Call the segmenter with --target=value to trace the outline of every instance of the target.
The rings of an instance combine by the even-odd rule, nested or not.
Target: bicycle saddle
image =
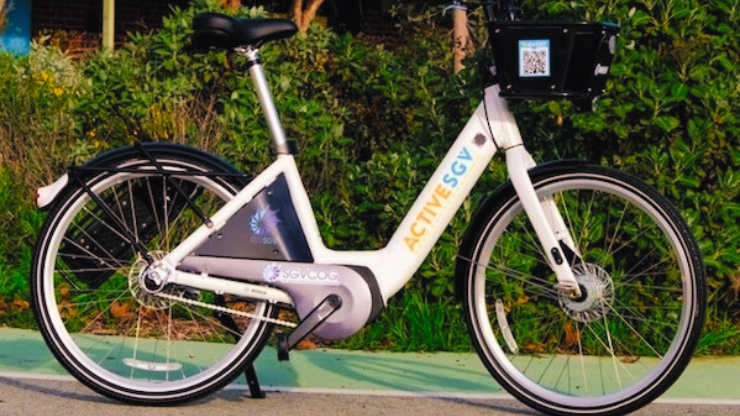
[[[220,13],[203,13],[195,16],[193,20],[194,40],[195,46],[200,49],[207,49],[211,47],[226,49],[232,49],[239,46],[258,45],[268,41],[281,39],[289,37],[297,32],[297,27],[292,21],[279,19],[237,19]]]

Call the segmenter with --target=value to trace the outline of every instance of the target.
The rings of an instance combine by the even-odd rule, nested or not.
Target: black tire
[[[667,199],[636,178],[613,170],[576,163],[558,163],[539,167],[529,172],[539,196],[553,196],[560,211],[593,214],[594,221],[566,218],[570,231],[582,225],[580,247],[584,256],[579,283],[589,285],[592,298],[568,301],[552,290],[556,280],[549,268],[536,258],[537,253],[526,240],[528,222],[512,185],[507,183],[481,205],[461,247],[457,265],[458,288],[463,300],[467,325],[478,355],[496,381],[515,397],[537,410],[554,415],[620,415],[636,410],[658,397],[676,381],[689,362],[703,328],[706,299],[705,274],[699,250],[687,226],[678,212]],[[620,215],[625,224],[611,219],[619,206],[614,200],[625,203]],[[589,191],[591,195],[587,212],[581,200]],[[589,382],[599,367],[600,383]],[[664,236],[668,250],[661,249],[659,236]],[[640,271],[645,260],[653,269]],[[652,230],[647,221],[655,216]],[[681,261],[670,265],[672,256]]]
[[[144,295],[133,295],[127,300],[125,292],[131,287],[128,281],[114,293],[122,293],[111,305],[117,302],[125,310],[115,313],[101,307],[110,300],[93,298],[92,304],[101,304],[99,315],[79,316],[80,321],[92,317],[85,327],[75,333],[72,327],[80,328],[68,311],[64,313],[65,301],[73,296],[103,296],[101,288],[124,276],[121,262],[116,265],[119,269],[102,276],[99,282],[82,272],[72,271],[71,260],[57,260],[65,255],[59,247],[77,247],[69,243],[70,230],[80,228],[77,217],[64,216],[72,208],[82,213],[90,211],[91,200],[80,186],[72,181],[53,204],[38,239],[32,265],[30,286],[33,309],[41,332],[49,348],[60,363],[78,380],[95,391],[113,399],[133,404],[150,405],[177,404],[201,398],[223,387],[243,373],[243,368],[257,357],[266,343],[273,328],[273,324],[258,320],[243,320],[240,328],[246,335],[242,341],[235,340],[240,336],[218,326],[216,314],[202,315],[200,309],[183,307],[181,303],[171,302],[164,306],[170,311],[167,317],[155,301],[148,301]],[[162,144],[147,144],[147,149],[165,168],[239,174],[232,166],[207,153],[183,146]],[[103,172],[84,180],[99,196],[116,194],[119,184],[142,183],[146,178],[153,212],[161,201],[170,201],[173,207],[177,201],[164,181],[153,176]],[[184,328],[177,336],[187,332],[183,341],[171,340],[180,349],[188,349],[181,357],[205,355],[205,350],[186,346],[197,336],[202,337],[203,344],[221,347],[229,352],[220,357],[213,352],[213,365],[203,370],[200,363],[194,365],[185,361],[174,363],[176,347],[170,348],[170,337],[179,324]],[[139,150],[122,147],[92,161],[87,165],[99,167],[134,167],[151,165]],[[152,361],[163,354],[156,349],[164,334],[158,334],[158,326],[167,331],[167,369],[150,371],[168,372],[166,376],[159,374],[144,374],[142,381],[133,382],[135,373],[145,373],[148,362],[137,361],[137,351],[152,345]],[[245,184],[243,177],[224,176],[220,177],[200,177],[203,185],[191,185],[193,194],[204,195],[209,188],[218,190],[218,196],[224,199],[237,193]],[[132,348],[127,342],[134,324],[125,305],[137,308],[136,339],[133,358],[129,363],[132,382],[127,382],[123,373],[130,371],[113,357],[122,356]],[[146,238],[153,244],[162,245],[170,240],[170,213],[165,202],[164,214],[158,221],[158,234]],[[275,318],[278,310],[271,304],[255,303],[252,310],[265,317]],[[185,207],[175,217],[171,227],[178,228],[189,222]],[[151,183],[163,185],[159,199],[152,196]],[[194,177],[174,176],[182,186],[192,183]],[[97,363],[98,355],[99,343],[106,348],[107,354]],[[107,260],[125,260],[131,252],[125,252]],[[142,328],[151,320],[151,334],[147,336]],[[177,367],[183,378],[176,383],[174,371]],[[83,235],[94,241],[93,232],[88,228]],[[179,308],[186,309],[192,318],[190,322],[184,312],[173,312]],[[107,349],[114,339],[120,338],[120,345]],[[243,300],[229,299],[232,304],[246,305]],[[133,219],[140,210],[131,203]],[[228,334],[234,336],[234,347],[229,346]],[[129,226],[128,214],[121,213],[121,217]],[[67,282],[55,283],[63,273]],[[94,246],[111,244],[100,239]],[[89,260],[99,260],[90,251]],[[97,326],[104,328],[96,332],[91,329]],[[207,296],[197,292],[189,296]],[[142,360],[147,356],[142,352],[138,352]],[[85,259],[85,255],[68,257]],[[222,295],[216,303],[224,303]],[[162,237],[163,226],[168,233]],[[134,270],[134,260],[128,271]],[[112,330],[103,325],[115,325]],[[168,318],[166,325],[159,320]],[[108,255],[100,257],[102,263]],[[176,318],[177,313],[186,318]]]

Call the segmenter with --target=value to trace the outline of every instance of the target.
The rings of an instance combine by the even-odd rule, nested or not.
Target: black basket
[[[501,96],[508,98],[541,98],[545,99],[566,98],[577,100],[592,100],[604,92],[607,76],[615,50],[616,38],[619,29],[618,25],[607,23],[540,21],[499,21],[491,23],[489,28],[498,81],[501,87]]]

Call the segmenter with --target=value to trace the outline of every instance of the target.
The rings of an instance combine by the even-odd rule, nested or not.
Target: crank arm
[[[340,297],[336,295],[330,295],[321,302],[299,325],[288,337],[288,343],[289,349],[293,348],[302,340],[327,319],[337,310],[341,307],[342,301]]]
[[[276,288],[230,280],[211,276],[205,273],[201,274],[190,273],[177,270],[174,270],[167,279],[167,283],[224,294],[272,303],[280,303],[289,305],[293,305],[292,298],[284,291]]]
[[[278,334],[278,357],[279,361],[285,361],[289,359],[289,351],[294,348],[302,340],[317,328],[342,306],[342,300],[336,293],[328,296],[306,316],[294,330],[287,336],[283,333]]]

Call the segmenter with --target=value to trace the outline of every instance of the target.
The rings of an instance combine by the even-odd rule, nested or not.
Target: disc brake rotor
[[[576,321],[585,323],[594,321],[601,318],[607,313],[610,308],[614,298],[614,289],[613,282],[609,274],[601,267],[591,263],[575,265],[572,270],[582,292],[582,296],[576,300],[562,294],[559,298],[559,303],[567,315]]]

